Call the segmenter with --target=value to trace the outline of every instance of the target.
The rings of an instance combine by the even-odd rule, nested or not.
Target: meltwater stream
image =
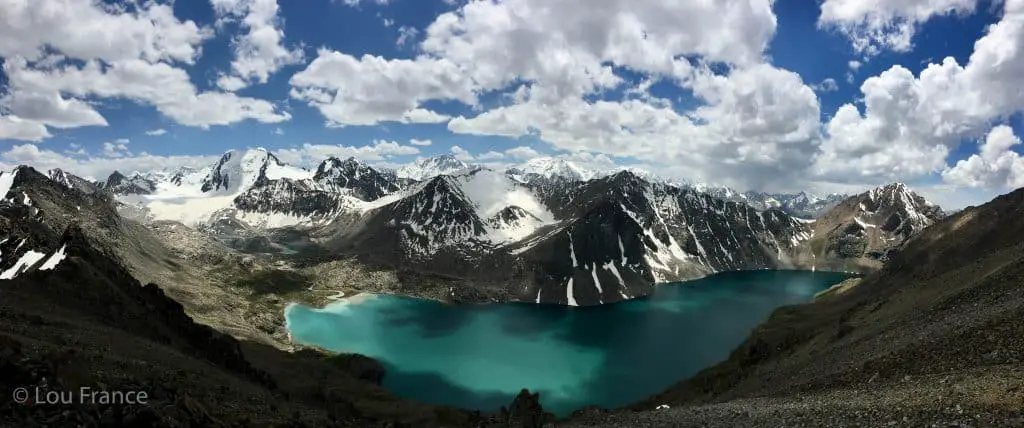
[[[775,307],[808,301],[816,293],[849,277],[842,273],[798,271],[749,271],[724,273],[693,281],[656,287],[652,296],[617,304],[582,308],[516,303],[472,306],[453,306],[425,300],[393,296],[378,296],[355,303],[339,302],[321,310],[293,304],[284,313],[294,341],[340,352],[358,353],[379,359],[387,368],[384,386],[399,395],[425,402],[493,412],[510,401],[523,387],[539,393],[545,409],[563,416],[576,409],[590,405],[615,408],[645,398],[724,359]]]

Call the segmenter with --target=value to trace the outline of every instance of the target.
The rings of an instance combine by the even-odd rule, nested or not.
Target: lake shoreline
[[[578,410],[596,407],[610,409],[621,408],[660,392],[666,376],[675,381],[687,379],[699,370],[723,359],[775,308],[811,302],[814,294],[848,278],[847,274],[790,270],[782,271],[730,271],[697,280],[663,285],[695,285],[691,287],[665,287],[628,305],[605,305],[599,310],[578,310],[564,305],[537,311],[533,302],[500,302],[508,305],[454,303],[395,293],[362,293],[346,295],[321,307],[290,308],[285,318],[292,346],[364,355],[377,360],[390,362],[388,378],[396,383],[383,386],[403,396],[423,402],[489,411],[495,402],[503,405],[522,388],[541,393],[541,401],[562,419]],[[628,367],[644,359],[635,352],[645,355],[661,352],[672,357],[647,371],[620,380]],[[705,344],[705,349],[695,354],[692,347],[669,345],[657,338],[690,324],[685,342]],[[583,382],[616,383],[616,388],[598,388],[594,395],[574,390]],[[436,389],[456,388],[458,399],[439,404]],[[401,298],[360,307],[367,299],[388,296]],[[343,311],[330,311],[333,305],[347,306]],[[433,379],[444,380],[444,386],[432,385]],[[443,305],[422,305],[429,300]],[[556,340],[541,339],[554,333]],[[470,309],[487,305],[487,310]],[[636,337],[649,337],[637,343]],[[614,344],[624,340],[632,344]],[[500,391],[500,400],[493,398]]]

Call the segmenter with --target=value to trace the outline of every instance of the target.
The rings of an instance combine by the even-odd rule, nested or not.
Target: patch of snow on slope
[[[13,185],[14,179],[17,173],[17,170],[9,172],[0,171],[0,199],[5,199],[7,194],[10,190]]]
[[[55,268],[62,261],[66,258],[66,245],[67,244],[63,245],[48,258],[39,268],[39,270],[51,270]]]
[[[7,280],[12,279],[33,266],[45,257],[46,254],[29,250],[10,268],[0,274],[0,280]]]
[[[482,170],[474,174],[459,177],[460,187],[469,199],[477,206],[479,215],[483,218],[491,217],[503,209],[510,206],[518,206],[545,222],[549,223],[554,221],[554,215],[528,190],[518,185],[512,180],[506,176],[490,170]]]
[[[573,243],[571,233],[569,233],[569,241],[570,253],[572,261],[572,265],[574,268],[578,267],[577,257],[575,252]]]
[[[265,172],[266,177],[271,180],[276,180],[284,178],[295,180],[313,179],[314,172],[300,168],[287,165],[280,165],[275,162],[269,162]]]
[[[626,286],[624,281],[618,269],[613,262],[610,261],[601,266],[606,270],[610,271],[617,279],[619,284],[619,290],[620,296],[624,299],[629,299],[629,296],[625,292]]]
[[[877,227],[876,225],[867,223],[861,220],[859,217],[855,216],[854,219],[856,223],[864,229],[873,228]]]
[[[568,280],[567,287],[567,300],[568,306],[578,306],[578,305],[573,295],[573,277],[570,276]]]

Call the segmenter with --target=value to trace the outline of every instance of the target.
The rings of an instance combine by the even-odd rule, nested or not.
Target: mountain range
[[[396,400],[378,386],[385,370],[372,360],[357,356],[278,351],[285,341],[280,313],[284,301],[321,305],[328,301],[312,292],[341,276],[359,290],[408,294],[453,301],[502,299],[590,305],[638,297],[655,281],[719,270],[757,268],[774,263],[821,269],[857,269],[872,274],[837,285],[807,305],[780,308],[723,362],[624,410],[583,409],[558,426],[785,425],[932,425],[1012,426],[1020,416],[1020,314],[1022,190],[948,216],[899,182],[849,197],[813,220],[715,197],[692,188],[657,182],[627,171],[579,182],[557,176],[523,181],[502,171],[479,169],[421,180],[404,179],[353,160],[327,159],[316,172],[289,167],[267,152],[236,152],[205,169],[150,173],[151,193],[114,192],[128,180],[97,184],[57,169],[43,173],[26,166],[0,174],[0,318],[1,389],[34,383],[67,389],[85,375],[112,387],[155,391],[154,406],[116,411],[26,405],[0,415],[0,421],[23,427],[26,419],[89,425],[158,424],[162,421],[187,421],[194,426],[251,421],[302,426],[370,426],[398,421],[409,426],[537,426],[546,416],[532,393],[519,394],[508,412],[493,416]],[[227,234],[248,234],[271,243],[304,241],[326,252],[294,260],[233,247]],[[443,263],[504,267],[517,279],[502,287],[502,277],[476,283],[464,268]],[[205,228],[154,218],[181,204],[210,212],[191,215]],[[257,224],[276,215],[295,223],[281,229]]]
[[[899,183],[854,196],[814,198],[804,193],[793,195],[742,194],[723,188],[674,184],[626,169],[605,173],[592,173],[563,160],[536,159],[504,172],[467,164],[449,156],[424,160],[396,172],[372,167],[355,159],[327,158],[313,171],[287,165],[270,152],[254,149],[226,152],[216,163],[199,170],[184,168],[127,175],[116,172],[102,182],[90,183],[65,171],[51,171],[48,176],[86,192],[101,191],[118,201],[120,215],[145,222],[175,221],[208,233],[230,246],[265,251],[295,250],[265,237],[285,230],[306,247],[332,257],[354,257],[364,264],[441,279],[451,289],[449,298],[513,301],[587,306],[615,302],[648,294],[655,284],[680,281],[728,270],[796,268],[866,272],[876,268],[905,240],[944,215],[941,210]],[[818,220],[804,218],[813,211]]]

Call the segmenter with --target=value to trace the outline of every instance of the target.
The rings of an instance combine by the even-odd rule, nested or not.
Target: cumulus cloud
[[[826,125],[827,137],[822,143],[816,161],[816,173],[840,181],[873,181],[911,178],[945,170],[948,153],[963,140],[980,137],[994,120],[1024,109],[1024,92],[1018,90],[1024,82],[1024,0],[1005,0],[1004,14],[999,22],[989,27],[987,34],[977,41],[967,64],[962,66],[951,56],[939,64],[931,64],[917,76],[904,67],[897,65],[865,81],[860,88],[864,98],[864,112],[853,104],[843,105]]]
[[[1024,157],[1010,149],[1021,144],[1021,139],[1013,134],[1013,129],[1005,125],[1001,125],[993,128],[981,143],[979,153],[959,162],[954,166],[944,171],[942,175],[944,181],[951,184],[975,188],[1004,189],[1010,189],[1024,187]]]
[[[450,151],[456,159],[461,160],[467,162],[473,161],[477,158],[465,149],[457,145],[453,145],[450,149]]]
[[[156,107],[160,112],[185,125],[203,127],[233,123],[248,119],[270,122],[288,120],[288,113],[279,113],[274,105],[266,101],[217,92],[198,92],[179,63],[193,64],[200,54],[202,43],[212,36],[212,30],[175,17],[171,5],[149,2],[110,7],[88,0],[61,0],[32,2],[0,0],[0,57],[4,58],[3,71],[8,79],[6,91],[0,102],[0,138],[36,141],[50,137],[47,126],[60,129],[88,126],[107,126],[107,120],[96,110],[93,98],[124,98]]]
[[[233,76],[226,76],[218,80],[218,84],[223,90],[232,91],[243,88],[251,82],[266,83],[270,75],[286,65],[300,63],[304,57],[301,49],[288,49],[283,44],[285,36],[284,31],[280,28],[281,20],[278,16],[279,7],[276,0],[210,0],[222,24],[231,20],[239,20],[239,26],[247,32],[236,37],[232,41],[235,57],[231,64]]]
[[[407,26],[403,26],[399,28],[399,36],[395,43],[399,47],[403,47],[407,43],[416,39],[419,34],[419,30],[414,27]]]
[[[661,0],[639,4],[623,0],[602,0],[598,3],[580,0],[552,4],[541,0],[513,0],[502,2],[470,2],[453,11],[442,14],[429,25],[420,46],[425,55],[412,59],[389,59],[366,55],[359,59],[343,53],[322,50],[308,68],[292,77],[292,97],[311,103],[328,119],[328,125],[369,125],[387,121],[410,122],[443,122],[449,118],[421,106],[428,100],[453,100],[475,107],[478,94],[504,89],[525,80],[545,89],[534,88],[534,100],[557,103],[621,85],[622,81],[607,63],[685,80],[692,68],[683,55],[742,65],[760,62],[764,48],[775,32],[776,22],[769,0],[732,0],[717,2],[684,2]]]
[[[409,143],[414,146],[430,146],[432,143],[432,141],[428,139],[423,140],[417,139],[410,139]]]
[[[692,178],[719,178],[744,185],[768,179],[783,181],[790,180],[793,174],[805,170],[809,162],[807,153],[813,151],[818,135],[819,106],[816,95],[796,74],[763,63],[749,67],[734,69],[729,75],[717,75],[706,69],[697,70],[691,86],[695,95],[707,103],[690,114],[681,114],[665,103],[635,99],[589,102],[579,98],[568,99],[552,105],[546,96],[537,97],[538,87],[527,88],[524,102],[487,111],[471,118],[459,117],[449,122],[449,130],[458,133],[515,137],[533,135],[566,152],[593,151],[619,157],[630,157],[658,166],[672,166]]]
[[[4,116],[0,115],[0,140],[6,139],[38,142],[43,140],[52,136],[44,125],[38,122],[25,120],[15,115],[10,115]]]
[[[886,50],[905,52],[911,50],[914,34],[919,26],[933,17],[954,14],[968,14],[973,12],[979,0],[825,0],[821,5],[821,12],[818,22],[819,27],[836,29],[849,38],[855,51],[868,55],[874,55]]]
[[[827,78],[816,84],[810,86],[815,90],[823,92],[833,92],[838,90],[838,85],[836,81],[832,78]]]
[[[146,135],[153,136],[160,136],[166,134],[167,132],[165,129],[161,128],[157,129],[151,130],[145,132]]]
[[[475,105],[477,97],[472,88],[472,82],[464,75],[456,64],[443,59],[418,58],[414,60],[388,60],[378,56],[366,55],[359,58],[340,52],[321,49],[317,57],[304,70],[293,75],[290,81],[293,87],[291,93],[292,98],[305,101],[320,111],[327,118],[329,126],[362,125],[372,125],[389,121],[412,123],[432,123],[443,122],[447,117],[421,107],[421,103],[428,100],[453,100]]]

